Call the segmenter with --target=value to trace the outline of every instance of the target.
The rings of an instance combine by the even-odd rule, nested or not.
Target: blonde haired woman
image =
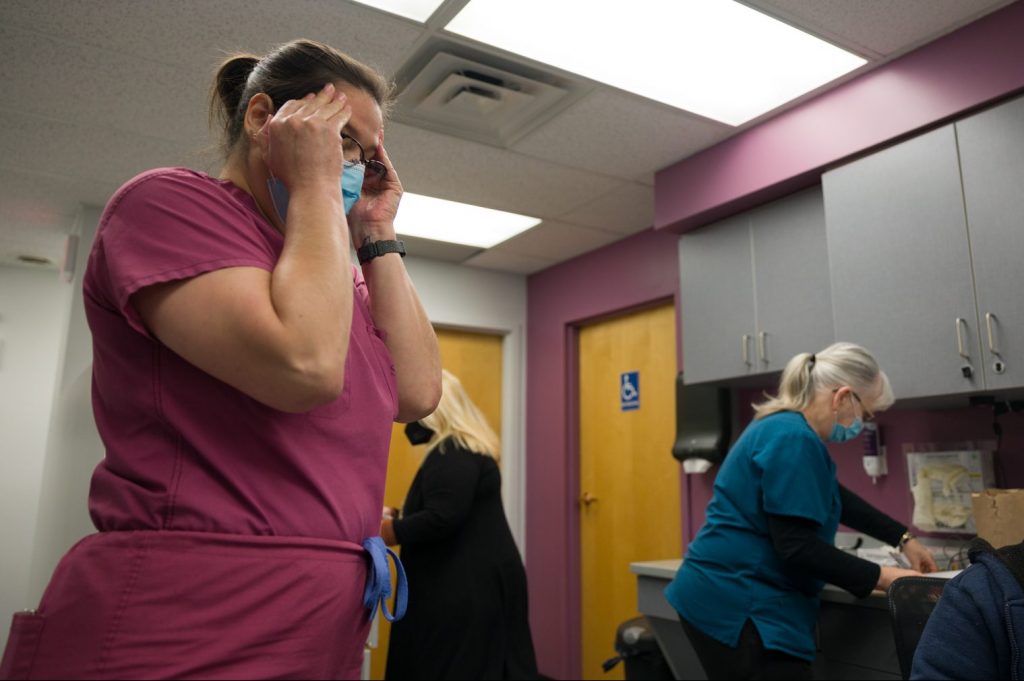
[[[406,618],[392,627],[386,674],[387,679],[525,679],[538,677],[527,615],[527,590],[525,570],[505,516],[500,496],[499,439],[453,373],[442,371],[442,398],[434,413],[407,426],[406,433],[413,445],[428,444],[427,454],[411,486],[400,519],[384,519],[381,536],[390,544],[402,544],[402,559],[410,583],[409,606]]]
[[[864,419],[893,405],[894,397],[888,379],[870,352],[852,343],[837,343],[816,354],[803,353],[791,359],[782,374],[778,394],[755,407],[756,416],[731,449],[717,477],[704,526],[689,547],[683,564],[665,595],[676,610],[709,678],[811,679],[819,592],[827,581],[863,598],[874,589],[886,589],[896,578],[937,570],[931,554],[901,525],[838,484],[835,467],[824,442],[844,442],[859,435]],[[839,523],[901,548],[914,570],[883,567],[842,552],[833,546]]]

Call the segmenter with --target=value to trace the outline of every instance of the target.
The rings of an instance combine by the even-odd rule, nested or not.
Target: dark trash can
[[[614,646],[617,656],[606,661],[603,665],[605,673],[622,661],[625,667],[625,680],[630,681],[654,681],[671,680],[675,678],[662,652],[648,621],[641,616],[626,621],[619,625],[616,633]]]

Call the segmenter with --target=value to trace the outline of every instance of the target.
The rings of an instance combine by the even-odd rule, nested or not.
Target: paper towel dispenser
[[[712,465],[722,462],[730,446],[732,425],[731,393],[728,389],[710,385],[684,385],[684,373],[680,371],[676,383],[676,438],[672,448],[672,456],[684,464],[684,471],[697,473],[704,472]]]

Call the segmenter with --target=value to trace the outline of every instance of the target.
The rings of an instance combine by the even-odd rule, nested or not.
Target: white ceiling
[[[1,0],[0,11],[0,264],[14,264],[21,253],[61,261],[64,241],[81,203],[101,206],[121,183],[147,168],[182,164],[215,173],[219,165],[207,127],[206,103],[211,74],[225,53],[240,50],[262,54],[277,44],[301,37],[324,41],[393,76],[441,39],[535,70],[546,67],[443,33],[443,26],[468,0],[447,0],[426,26],[342,0]],[[386,144],[408,191],[541,217],[540,225],[487,251],[409,239],[410,253],[492,269],[531,273],[645,229],[653,223],[653,172],[742,131],[552,69],[546,69],[555,78],[573,84],[572,102],[505,149],[393,122],[387,126]],[[742,0],[752,6],[866,57],[870,69],[1001,7],[1009,0]],[[642,49],[642,38],[626,39],[621,49]]]

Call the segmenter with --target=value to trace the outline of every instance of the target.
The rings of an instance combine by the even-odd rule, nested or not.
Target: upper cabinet
[[[894,146],[823,175],[836,337],[861,343],[876,354],[900,399],[1023,386],[1021,336],[1024,332],[1024,304],[1019,292],[1024,281],[1019,264],[1024,257],[1024,101],[1014,101]]]
[[[1024,387],[1024,228],[1024,99],[1018,99],[965,119],[956,124],[973,265],[982,345],[982,363],[987,389]]]
[[[824,209],[821,187],[814,188],[759,208],[752,212],[752,235],[755,284],[754,288],[757,331],[757,373],[781,371],[793,356],[802,352],[817,352],[834,341],[833,321]]]
[[[795,353],[819,350],[833,340],[832,319],[823,203],[820,188],[816,187],[680,237],[679,246],[681,281],[681,310],[685,382],[698,383],[780,371]]]
[[[823,180],[836,338],[861,344],[874,354],[890,378],[897,397],[906,398],[970,391],[984,386],[980,370],[980,348],[969,247],[954,128],[950,125],[887,149],[825,174]]]

